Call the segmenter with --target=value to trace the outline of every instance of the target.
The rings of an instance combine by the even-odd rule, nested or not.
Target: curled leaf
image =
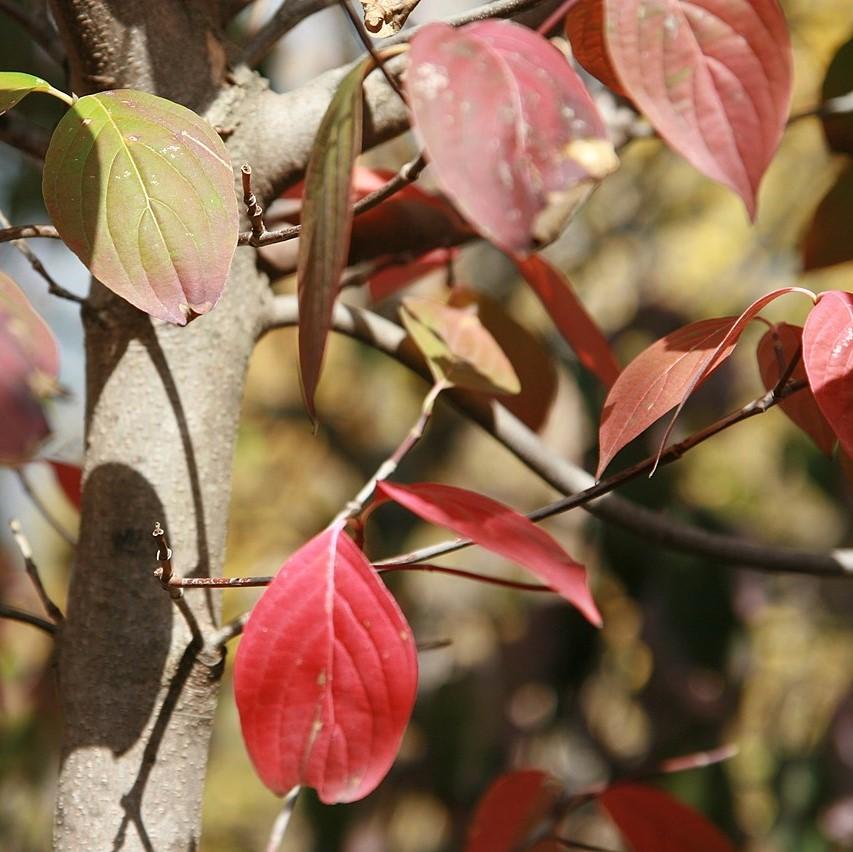
[[[223,292],[237,240],[238,214],[233,172],[226,147],[212,127],[189,109],[154,95],[132,90],[120,90],[88,95],[76,101],[54,130],[44,163],[43,190],[45,205],[61,237],[105,286],[151,316],[180,325],[212,309]]]
[[[35,92],[42,92],[47,93],[53,91],[53,87],[46,81],[41,78],[27,73],[5,71],[0,73],[0,115],[11,109],[30,93]]]

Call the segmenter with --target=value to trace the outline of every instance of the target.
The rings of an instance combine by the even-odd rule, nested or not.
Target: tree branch
[[[616,524],[660,545],[707,558],[773,572],[790,572],[826,576],[853,576],[853,550],[838,550],[828,553],[819,553],[798,549],[774,547],[737,536],[707,531],[672,519],[612,494],[595,498],[585,506],[588,511],[605,521]],[[456,402],[464,414],[477,422],[532,470],[561,493],[573,494],[595,486],[595,479],[583,469],[555,455],[543,443],[540,438],[500,404],[493,401],[487,415],[457,398]],[[423,367],[413,349],[403,346],[407,334],[399,326],[371,312],[337,304],[333,314],[334,330],[359,340],[393,357],[413,370],[422,373]],[[265,330],[293,326],[298,322],[298,309],[295,296],[278,296],[273,300]]]
[[[52,636],[55,636],[57,629],[56,625],[34,614],[0,603],[0,618],[3,618],[31,625],[47,633]]]

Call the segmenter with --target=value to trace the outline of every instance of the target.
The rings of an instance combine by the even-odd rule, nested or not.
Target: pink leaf
[[[848,456],[853,456],[853,293],[838,291],[829,291],[819,295],[817,304],[810,312],[803,331],[803,359],[811,388],[818,405],[838,437],[843,449]]]
[[[600,795],[599,802],[617,826],[633,852],[734,852],[734,845],[715,826],[696,810],[682,803],[663,791],[639,784],[617,784]]]
[[[254,608],[242,638],[235,662],[235,693],[245,742],[259,776],[279,796],[299,784],[314,787],[323,803],[350,802],[368,795],[387,773],[395,757],[415,699],[418,667],[412,633],[398,606],[355,543],[336,525],[325,530],[289,557]]]
[[[513,852],[520,847],[537,824],[547,815],[561,795],[561,788],[558,782],[547,773],[535,770],[509,772],[496,780],[489,788],[478,804],[469,832],[465,852]]]
[[[768,330],[759,343],[757,353],[760,372],[765,389],[770,390],[776,386],[784,370],[795,356],[799,360],[790,377],[793,380],[807,380],[806,370],[801,356],[802,327],[780,323]],[[806,387],[780,401],[779,406],[786,415],[810,437],[824,454],[831,456],[837,439],[831,427],[822,413],[810,388]]]
[[[619,375],[620,367],[604,335],[573,292],[570,282],[552,266],[539,256],[532,256],[524,260],[515,259],[517,267],[540,300],[562,336],[575,352],[582,365],[591,372],[609,389]]]
[[[615,72],[607,50],[604,34],[604,0],[580,0],[569,11],[565,20],[565,30],[570,42],[574,58],[589,72],[614,92],[621,95],[625,94]]]
[[[608,53],[624,91],[647,117],[663,138],[701,172],[733,189],[743,198],[750,215],[754,218],[758,185],[777,147],[787,119],[791,92],[792,58],[787,24],[776,0],[605,0],[605,35]]]
[[[407,88],[415,125],[443,188],[468,220],[486,238],[510,252],[527,253],[537,244],[552,241],[593,185],[618,165],[600,115],[581,81],[565,59],[545,38],[522,26],[504,21],[481,21],[455,30],[446,24],[430,24],[412,38]],[[484,140],[482,145],[471,145],[471,139]]]
[[[445,527],[510,560],[522,565],[579,609],[590,622],[597,626],[601,626],[601,618],[589,591],[586,572],[583,566],[570,557],[550,535],[527,518],[503,504],[479,494],[447,485],[423,483],[404,486],[382,482],[377,485],[377,494],[383,494],[425,520]]]

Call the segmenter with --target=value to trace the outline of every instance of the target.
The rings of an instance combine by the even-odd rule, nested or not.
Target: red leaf
[[[730,187],[742,197],[750,214],[754,218],[758,185],[778,145],[787,118],[791,93],[792,59],[788,30],[778,0],[604,0],[606,13],[605,32],[608,53],[623,88],[664,139],[702,173]]]
[[[565,20],[565,32],[571,44],[573,56],[586,70],[614,92],[621,95],[625,94],[608,54],[604,34],[604,11],[603,0],[581,0],[570,9]]]
[[[413,282],[436,270],[445,269],[456,257],[458,250],[453,248],[449,249],[440,248],[428,252],[410,263],[399,265],[390,266],[373,275],[368,282],[368,288],[371,300],[377,302],[397,292]]]
[[[606,128],[582,82],[566,60],[545,38],[522,26],[503,21],[481,21],[455,30],[446,24],[430,24],[412,38],[407,86],[415,127],[423,142],[442,186],[469,222],[489,240],[508,251],[526,253],[537,244],[555,239],[567,219],[595,183],[615,168],[618,162],[607,138]],[[483,145],[471,145],[471,139],[485,140]]]
[[[609,390],[620,373],[620,368],[606,338],[575,295],[568,280],[552,266],[539,256],[532,256],[524,260],[515,259],[516,265],[543,305],[563,337],[576,353],[581,364],[598,378]]]
[[[617,784],[601,794],[599,801],[617,826],[633,852],[734,852],[734,845],[715,826],[696,810],[682,803],[663,791],[639,784]]]
[[[851,229],[850,224],[853,219],[853,166],[849,165],[839,175],[835,182],[820,202],[815,212],[802,243],[803,268],[808,271],[853,261],[853,242],[850,238]]]
[[[496,780],[489,788],[478,804],[469,832],[465,852],[514,852],[548,813],[561,795],[561,788],[557,780],[544,772],[533,770],[509,772]]]
[[[757,353],[760,373],[765,389],[769,390],[775,387],[791,359],[798,356],[798,363],[790,377],[794,380],[807,380],[806,370],[801,357],[802,327],[780,323],[768,330],[759,343]],[[807,387],[778,402],[780,407],[793,422],[809,435],[823,453],[831,456],[837,439],[832,429],[820,410],[810,388]]]
[[[753,302],[739,317],[714,318],[691,323],[657,341],[637,356],[621,373],[606,398],[599,430],[599,462],[596,476],[600,476],[617,452],[640,434],[660,417],[675,407],[675,412],[662,440],[662,446],[667,440],[677,416],[693,391],[729,357],[746,326],[768,303],[790,292],[811,293],[800,288],[786,287],[771,292]]]
[[[82,474],[82,470],[79,466],[56,461],[50,459],[49,463],[53,469],[58,482],[64,494],[72,505],[79,510],[81,506]]]
[[[312,539],[286,561],[253,610],[237,652],[235,664],[235,692],[245,743],[261,780],[279,796],[299,784],[314,787],[323,803],[348,802],[367,796],[381,781],[393,762],[414,703],[417,678],[417,659],[411,630],[396,603],[358,547],[337,524]]]
[[[427,521],[443,526],[459,535],[470,539],[483,547],[523,566],[580,610],[591,623],[600,627],[601,618],[589,591],[586,572],[583,566],[570,557],[550,535],[527,518],[503,504],[479,494],[458,488],[439,484],[423,483],[404,486],[381,482],[377,486],[377,493],[382,493]]]
[[[803,358],[810,385],[818,406],[837,435],[843,449],[848,456],[853,456],[853,293],[838,291],[829,291],[819,295],[817,304],[808,315],[803,332]]]

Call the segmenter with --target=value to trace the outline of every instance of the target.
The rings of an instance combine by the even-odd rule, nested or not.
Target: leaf
[[[512,365],[495,340],[479,320],[477,303],[458,307],[422,298],[408,297],[403,302],[401,313],[404,326],[426,359],[436,382],[443,380],[459,388],[498,394],[517,394],[520,389],[519,380]]]
[[[853,99],[853,38],[839,47],[828,68],[822,85],[821,98],[822,103],[838,98],[845,98],[849,101]],[[839,153],[853,154],[853,104],[848,103],[845,110],[822,116],[822,122],[825,136],[830,149]]]
[[[568,280],[545,260],[537,256],[532,256],[524,260],[515,259],[516,265],[543,305],[562,336],[577,355],[582,365],[593,374],[609,389],[620,373],[620,367],[604,335],[576,297]]]
[[[0,73],[0,115],[11,109],[30,93],[35,92],[50,92],[53,88],[49,83],[41,78],[27,73],[5,71]]]
[[[692,323],[660,339],[638,355],[620,374],[605,400],[599,431],[599,461],[596,477],[600,476],[615,455],[659,418],[675,407],[675,412],[665,432],[661,446],[667,441],[675,420],[689,397],[730,355],[748,323],[770,302],[790,292],[809,293],[801,288],[788,287],[777,289],[756,300],[738,317],[713,318]]]
[[[522,26],[507,21],[482,21],[456,29],[444,24],[431,24],[420,29],[412,39],[406,85],[416,131],[423,141],[440,184],[465,217],[483,236],[508,252],[527,253],[538,244],[552,241],[594,185],[619,165],[601,117],[581,81],[565,59],[545,38]],[[485,140],[485,144],[471,145],[472,139]]]
[[[465,852],[513,852],[521,846],[542,819],[547,816],[562,794],[561,785],[549,774],[534,769],[507,773],[494,781],[478,804],[469,832]]]
[[[573,57],[590,73],[615,93],[624,96],[624,91],[608,55],[604,33],[604,0],[581,0],[571,7],[565,19],[565,33],[571,44]]]
[[[770,390],[775,387],[793,357],[797,357],[798,363],[791,375],[791,380],[807,380],[806,370],[801,356],[802,327],[780,322],[767,331],[758,344],[757,357],[761,376],[765,389]],[[834,432],[820,410],[810,388],[806,387],[780,401],[779,406],[786,415],[810,437],[824,454],[831,456],[837,440]]]
[[[69,502],[79,511],[81,507],[82,489],[82,470],[79,466],[53,460],[48,461],[52,467],[58,483]]]
[[[803,331],[803,358],[811,389],[821,411],[839,439],[842,448],[848,456],[853,456],[853,293],[838,291],[829,291],[819,294],[816,306],[809,313]]]
[[[618,784],[604,791],[598,801],[617,826],[633,852],[734,852],[734,845],[706,818],[696,810],[682,803],[663,791],[640,784]]]
[[[841,173],[818,205],[802,243],[803,269],[809,271],[824,268],[838,264],[853,261],[853,241],[850,237],[851,230],[850,223],[853,219],[853,165],[848,165]]]
[[[312,786],[325,804],[354,801],[367,795],[378,785],[393,763],[414,703],[417,681],[417,659],[412,632],[396,603],[364,555],[338,524],[314,537],[286,561],[251,613],[237,652],[234,671],[235,693],[244,740],[260,779],[279,796],[298,785]]]
[[[0,271],[0,423],[0,464],[17,465],[32,459],[38,448],[51,432],[43,408],[43,399],[56,393],[59,364],[57,347],[51,331],[42,319],[32,308],[24,295],[12,279]]]
[[[368,57],[344,77],[330,103],[319,126],[306,173],[297,271],[299,312],[298,340],[300,377],[305,405],[311,417],[315,418],[314,396],[318,382],[335,300],[337,296],[341,274],[347,263],[353,215],[350,197],[353,166],[362,144],[363,105],[362,86],[365,76],[372,66],[372,59]]]
[[[383,269],[370,277],[368,287],[371,301],[377,302],[390,296],[412,283],[437,270],[446,269],[458,255],[458,249],[453,248],[449,249],[440,248],[432,250],[419,257],[412,262],[401,265],[393,265]]]
[[[792,74],[792,56],[787,24],[776,0],[604,0],[606,49],[621,86],[666,142],[702,173],[736,191],[743,199],[750,216],[754,218],[758,185],[780,141],[789,110]]]
[[[215,307],[224,289],[238,234],[238,215],[233,172],[224,143],[209,124],[185,107],[141,91],[119,90],[83,96],[69,109],[54,131],[45,159],[43,193],[47,209],[63,240],[107,288],[155,318],[181,325]]]
[[[376,491],[395,501],[423,519],[451,530],[458,535],[468,538],[483,547],[523,566],[576,607],[595,626],[601,626],[601,618],[589,591],[586,572],[583,566],[570,557],[550,535],[527,518],[503,504],[477,493],[446,485],[424,483],[402,486],[385,482],[378,483]]]

